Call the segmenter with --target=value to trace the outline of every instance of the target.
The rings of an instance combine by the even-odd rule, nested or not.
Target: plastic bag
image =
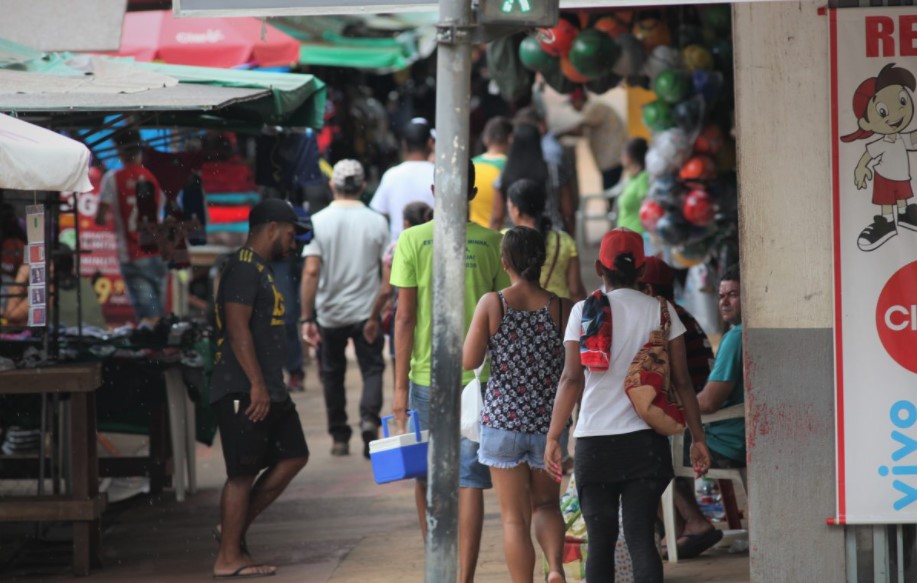
[[[460,430],[462,436],[472,441],[476,442],[480,442],[480,429],[481,425],[480,421],[483,408],[483,404],[482,387],[480,379],[480,375],[483,368],[483,365],[475,370],[475,378],[466,384],[462,392],[461,401],[461,407]]]

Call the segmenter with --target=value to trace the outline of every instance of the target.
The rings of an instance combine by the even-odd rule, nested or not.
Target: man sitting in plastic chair
[[[740,276],[738,266],[733,266],[727,269],[721,280],[719,290],[719,307],[722,318],[733,327],[723,336],[718,349],[714,365],[704,389],[697,395],[702,415],[707,415],[744,402]],[[676,528],[678,533],[677,546],[679,559],[696,557],[718,543],[723,537],[722,531],[716,530],[701,511],[695,498],[693,481],[689,478],[676,478],[675,483],[675,505],[679,514]],[[738,418],[715,422],[705,427],[706,440],[711,456],[711,468],[727,469],[744,468],[746,464],[744,419]],[[690,437],[685,436],[685,452],[690,450]]]

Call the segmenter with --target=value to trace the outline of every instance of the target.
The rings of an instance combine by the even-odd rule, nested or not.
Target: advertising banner
[[[917,87],[917,11],[914,7],[829,10],[830,36],[832,159],[833,187],[837,475],[837,524],[917,523],[917,202],[913,177],[917,171],[917,125],[914,118]]]
[[[72,193],[61,194],[64,204],[61,215],[61,241],[67,243],[71,248],[75,248],[76,231],[73,224],[72,205],[76,200],[80,230],[80,244],[83,252],[80,263],[80,276],[92,281],[104,318],[109,325],[117,327],[133,320],[134,314],[121,275],[117,252],[117,241],[112,225],[103,226],[96,224],[95,217],[98,209],[99,199],[98,183],[94,179],[92,192],[82,193],[77,196]]]

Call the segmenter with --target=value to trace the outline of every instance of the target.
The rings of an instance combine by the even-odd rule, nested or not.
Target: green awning
[[[211,127],[241,131],[258,131],[263,124],[319,129],[323,126],[326,95],[326,85],[313,75],[251,71],[135,62],[131,59],[67,53],[43,53],[0,39],[0,71],[8,80],[0,88],[0,111],[47,112],[60,118],[79,111],[81,120],[92,121],[86,114],[97,113],[101,116],[116,112],[157,112],[149,124],[162,126]]]
[[[435,47],[435,28],[436,14],[422,14],[411,20],[403,20],[393,16],[385,18],[351,15],[331,17],[280,17],[270,19],[272,25],[301,41],[300,63],[306,65],[344,67],[383,72],[398,71],[429,55]]]
[[[222,87],[269,90],[272,98],[243,102],[225,108],[225,114],[239,121],[249,121],[255,124],[281,125],[291,127],[308,127],[319,130],[323,127],[326,97],[326,84],[313,75],[303,74],[263,72],[135,62],[133,66],[154,71],[177,79],[180,84],[195,84]],[[224,109],[213,112],[220,117],[224,114]]]

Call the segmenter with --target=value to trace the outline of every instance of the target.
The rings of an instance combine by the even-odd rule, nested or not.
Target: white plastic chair
[[[666,489],[662,497],[663,517],[669,562],[678,563],[677,541],[675,521],[674,484],[674,479]],[[693,467],[684,465],[684,434],[679,434],[672,438],[672,454],[675,477],[695,478]],[[711,468],[705,476],[709,478],[719,480],[730,480],[734,483],[740,482],[747,498],[747,473],[745,468],[735,469],[715,469]],[[745,419],[745,404],[741,403],[720,410],[714,413],[702,416],[702,423],[706,425],[713,422],[734,419]],[[732,539],[747,538],[747,530],[730,533]]]

